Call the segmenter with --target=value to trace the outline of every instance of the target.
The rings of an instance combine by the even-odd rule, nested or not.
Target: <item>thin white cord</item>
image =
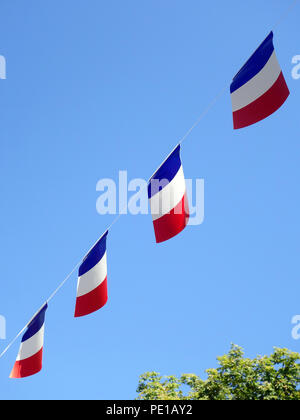
[[[199,124],[204,117],[215,104],[220,97],[224,93],[225,89],[224,87],[210,103],[190,129],[186,133],[160,166],[157,169],[149,179],[150,180],[157,171],[174,151],[178,145],[181,145],[185,140]],[[49,303],[56,295],[69,279],[82,262],[82,260],[79,261],[72,270],[65,278],[47,300],[46,302]],[[10,348],[25,330],[30,323],[43,307],[44,303],[41,307],[26,325],[9,344],[0,355],[0,360]],[[123,211],[119,213],[110,225],[101,236],[93,245],[85,255],[88,255],[95,245],[99,242],[106,232],[110,230],[126,212]],[[142,192],[147,188],[145,187],[139,192]],[[127,208],[123,210],[127,210]]]
[[[182,138],[179,143],[181,145],[191,133],[199,124],[202,120],[208,113],[211,109],[223,95],[228,88],[228,85],[225,85],[227,86],[220,90],[220,91],[215,97],[209,104],[205,110],[203,112],[198,119],[194,124],[187,132]]]
[[[226,87],[221,89],[221,90],[209,104],[189,130],[186,133],[172,151],[163,162],[156,170],[153,174],[149,179],[150,180],[157,171],[166,161],[176,148],[177,146],[182,144],[192,132],[199,124],[224,93],[228,87],[226,84]],[[43,304],[40,308],[26,325],[7,346],[0,355],[0,359],[1,359],[25,330],[30,323],[39,312],[43,308],[45,304]],[[73,269],[66,277],[62,282],[46,301],[48,304],[56,295],[72,275],[82,262],[82,260],[80,260]],[[299,1],[300,0],[295,0],[282,15],[273,27],[274,29],[284,21],[294,8]],[[93,245],[85,255],[88,255],[95,245],[99,242],[106,232],[110,230],[114,226],[124,213],[122,212],[115,218],[111,224],[100,237]]]
[[[299,1],[300,0],[294,0],[292,4],[285,10],[281,16],[277,21],[273,27],[273,30],[277,28],[289,15],[295,7]]]
[[[26,329],[28,324],[17,334],[17,335],[9,344],[4,350],[1,354],[0,356],[0,360],[10,348],[20,336],[25,330]]]
[[[193,125],[179,141],[173,149],[165,159],[153,173],[149,179],[149,182],[151,179],[162,165],[163,165],[172,154],[177,147],[183,143],[186,139],[199,124],[202,120],[216,103],[218,100],[224,93],[228,88],[227,84],[226,87],[222,88],[201,114]]]
[[[25,330],[31,322],[35,317],[41,310],[44,307],[45,303],[49,303],[55,296],[68,280],[79,266],[82,262],[82,260],[79,261],[71,271],[60,284],[57,288],[46,301],[40,308],[33,316],[30,320],[25,326],[8,345],[0,355],[0,360],[10,348]],[[101,239],[104,235],[116,222],[118,218],[119,217],[117,217],[110,226],[105,232],[105,233],[101,235],[85,255],[88,255],[89,253],[93,248]]]
[[[9,349],[15,342],[25,330],[27,327],[44,306],[46,304],[42,304],[44,305],[35,313],[31,319],[17,335],[8,345],[0,355],[0,360],[2,357]]]

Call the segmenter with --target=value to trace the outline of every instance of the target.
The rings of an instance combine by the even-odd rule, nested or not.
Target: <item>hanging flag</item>
[[[93,313],[106,305],[108,299],[107,288],[107,268],[106,245],[108,230],[88,254],[83,261],[79,269],[76,305],[75,312],[75,317],[81,317]]]
[[[45,315],[48,305],[46,304],[29,324],[27,327],[27,330],[22,339],[21,345],[19,351],[15,364],[9,378],[23,378],[31,376],[36,374],[41,371],[42,367],[43,350],[44,340],[44,331]]]
[[[266,118],[278,110],[284,103],[287,99],[290,93],[285,80],[276,56],[273,43],[273,33],[272,31],[235,77],[231,85],[231,95],[233,111],[234,128],[239,129],[256,123]]]
[[[152,177],[149,182],[148,189],[148,194],[156,239],[157,244],[168,240],[180,233],[187,225],[189,218],[189,211],[184,174],[180,157],[180,144],[172,153]]]

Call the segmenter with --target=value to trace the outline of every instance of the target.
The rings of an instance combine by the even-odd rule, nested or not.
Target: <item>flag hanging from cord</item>
[[[106,304],[108,299],[107,286],[107,268],[106,245],[108,230],[88,254],[83,261],[79,269],[78,277],[77,296],[76,300],[75,317],[81,317],[92,313],[102,308]]]
[[[189,211],[186,190],[186,184],[180,156],[180,146],[179,144],[167,159],[151,178],[148,185],[148,195],[154,227],[156,242],[159,243],[166,241],[179,234],[187,225],[189,218]]]
[[[231,95],[233,111],[234,129],[238,129],[252,125],[266,118],[278,110],[286,101],[290,93],[275,53],[273,42],[273,32],[271,32],[235,77],[231,85]]]
[[[41,371],[42,367],[43,350],[44,342],[44,333],[45,315],[48,305],[46,304],[29,324],[26,332],[23,336],[19,352],[15,364],[9,378],[25,378],[36,374]]]

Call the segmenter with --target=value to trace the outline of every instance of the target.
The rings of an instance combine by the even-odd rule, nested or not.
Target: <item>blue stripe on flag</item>
[[[152,180],[159,180],[157,181],[167,180],[171,182],[178,172],[181,166],[180,151],[180,144],[177,147],[168,158],[151,178],[148,185],[148,197],[149,199],[157,193],[163,189],[163,185],[159,186],[157,182],[152,183]]]
[[[103,236],[84,259],[83,262],[79,268],[79,272],[78,275],[81,276],[83,275],[92,269],[103,257],[106,251],[106,241],[108,233],[108,230]]]
[[[259,47],[234,78],[230,89],[232,93],[237,90],[249,81],[259,73],[265,66],[269,60],[274,51],[273,38],[273,33],[272,31]]]
[[[27,328],[27,330],[25,334],[24,334],[22,338],[22,342],[24,342],[28,340],[33,336],[41,329],[44,324],[45,320],[45,314],[49,304],[45,304],[43,308],[41,310],[30,323]]]

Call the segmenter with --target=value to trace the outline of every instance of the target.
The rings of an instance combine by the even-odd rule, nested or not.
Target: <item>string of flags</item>
[[[279,109],[285,102],[290,94],[275,52],[273,41],[273,32],[271,32],[233,79],[230,88],[234,129],[240,129],[256,123],[268,117]],[[185,229],[189,220],[189,209],[183,168],[180,155],[181,145],[179,144],[168,157],[151,178],[148,184],[148,195],[156,241],[158,243],[164,242],[176,236]],[[104,307],[108,299],[107,272],[107,238],[110,230],[107,230],[85,257],[79,268],[75,310],[75,318],[88,315]],[[14,366],[11,373],[10,378],[23,378],[34,375],[42,370],[42,361],[44,337],[45,316],[49,301],[48,301],[26,327],[26,331],[22,338],[19,352]]]

